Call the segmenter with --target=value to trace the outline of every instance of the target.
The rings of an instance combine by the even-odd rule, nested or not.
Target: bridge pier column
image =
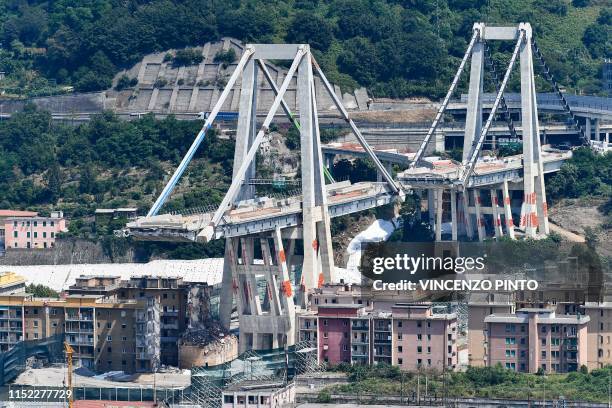
[[[473,239],[474,235],[473,227],[471,219],[471,215],[469,209],[469,194],[466,188],[462,193],[462,207],[464,222],[465,227],[467,236],[470,240]]]
[[[457,241],[457,233],[458,229],[457,222],[457,194],[456,190],[452,189],[450,193],[451,207],[451,237],[452,241]]]
[[[441,241],[442,229],[443,204],[443,195],[444,189],[438,189],[434,190],[436,195],[436,210],[435,233],[435,237],[436,241]]]
[[[508,184],[507,180],[504,180],[502,193],[503,197],[504,209],[505,222],[508,236],[512,239],[515,239],[514,224],[512,216],[511,205],[511,200],[509,194]]]
[[[594,136],[594,140],[599,141],[601,141],[600,128],[600,119],[596,118],[595,120],[594,118],[594,130],[595,134]]]
[[[325,154],[325,167],[331,172],[333,168],[334,158],[335,160],[335,155],[331,154]]]
[[[484,221],[482,217],[481,210],[481,204],[482,202],[479,189],[474,189],[472,190],[475,207],[476,217],[476,221],[478,237],[479,241],[483,241],[486,236],[486,232],[484,226]]]
[[[605,135],[605,141],[606,145],[608,143],[610,143],[609,140],[609,132],[606,132]]]
[[[435,198],[434,193],[435,195],[435,190],[430,188],[431,189],[427,189],[427,194],[428,206],[427,204],[428,212],[428,217],[429,223],[432,229],[435,229]]]
[[[493,216],[495,235],[497,238],[501,238],[503,235],[500,210],[498,200],[498,193],[497,189],[491,189],[490,191],[492,210],[493,208]]]
[[[591,119],[588,117],[586,117],[585,120],[585,130],[586,136],[588,140],[592,140],[591,125]]]

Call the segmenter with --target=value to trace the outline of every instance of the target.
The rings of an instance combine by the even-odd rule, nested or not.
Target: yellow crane
[[[66,355],[67,369],[67,376],[68,398],[68,407],[71,408],[73,407],[73,394],[72,375],[73,363],[72,359],[74,351],[72,347],[65,340],[64,347]]]

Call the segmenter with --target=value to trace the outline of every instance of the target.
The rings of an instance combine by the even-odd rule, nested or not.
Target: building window
[[[427,353],[430,354],[431,354],[431,348],[429,345],[427,348]]]
[[[417,326],[418,328],[422,327],[422,322],[421,321],[417,321]]]
[[[112,341],[112,336],[108,335],[110,336],[107,336],[107,341],[110,341],[108,342]]]
[[[326,319],[323,320],[323,325],[326,326],[328,326],[328,320]]]
[[[31,235],[30,231],[27,231],[26,233],[26,237],[29,238],[30,238],[30,233]]]
[[[33,235],[35,239],[36,238],[38,237],[38,233],[35,231]]]
[[[417,346],[417,353],[422,353],[422,346]]]
[[[343,351],[348,351],[348,348],[346,344],[344,345],[343,346]]]
[[[55,233],[53,232],[51,232],[50,235],[51,238],[54,238],[55,237]]]
[[[328,332],[324,332],[324,336],[322,337],[327,338],[328,338]]]
[[[516,356],[516,351],[514,350],[505,350],[506,359],[507,358],[512,358]]]
[[[18,225],[17,221],[14,221],[13,226],[15,227],[19,226]]]
[[[422,335],[421,334],[417,334],[417,340],[420,341],[422,340]]]
[[[544,347],[547,343],[546,338],[542,338],[541,340],[542,340],[541,342]]]
[[[505,344],[508,345],[512,345],[516,344],[516,339],[513,337],[509,337],[505,338]]]
[[[34,221],[33,223],[34,227],[37,227],[38,225],[37,221]]]
[[[398,365],[402,365],[403,363],[403,359],[402,358],[398,358]]]
[[[50,226],[53,227],[54,225],[54,221],[50,221]]]
[[[402,321],[398,321],[397,323],[397,327],[400,328],[402,327]]]
[[[398,333],[397,338],[398,340],[402,340],[402,333]]]
[[[13,236],[14,234],[14,238],[17,238],[18,236],[18,231],[14,231]]]
[[[398,346],[397,350],[398,350],[399,353],[402,353],[403,352],[403,348],[402,346]]]
[[[47,238],[47,233],[45,232],[43,232],[43,238]]]
[[[38,339],[39,336],[38,333],[34,333],[34,339]]]
[[[546,358],[547,354],[546,351],[542,351],[541,354],[542,358]]]

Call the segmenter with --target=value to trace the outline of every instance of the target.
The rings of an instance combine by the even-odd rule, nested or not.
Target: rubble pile
[[[223,342],[223,339],[227,336],[233,336],[226,333],[218,321],[210,319],[205,323],[205,328],[199,329],[190,329],[185,332],[181,338],[180,343],[185,344],[199,345],[203,346],[218,341]]]

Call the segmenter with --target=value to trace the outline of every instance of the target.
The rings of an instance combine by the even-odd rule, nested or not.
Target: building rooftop
[[[0,217],[34,217],[38,215],[38,214],[39,213],[30,211],[12,210],[4,210],[0,209]]]
[[[545,317],[538,317],[538,324],[585,324],[591,320],[588,316],[578,315],[563,315],[557,316],[553,311],[551,314]],[[529,322],[529,318],[527,313],[520,313],[515,314],[502,313],[500,314],[492,314],[486,317],[484,321],[486,323],[518,323],[525,324]]]
[[[11,286],[16,284],[25,283],[25,278],[11,271],[6,271],[8,272],[0,272],[0,287]]]

